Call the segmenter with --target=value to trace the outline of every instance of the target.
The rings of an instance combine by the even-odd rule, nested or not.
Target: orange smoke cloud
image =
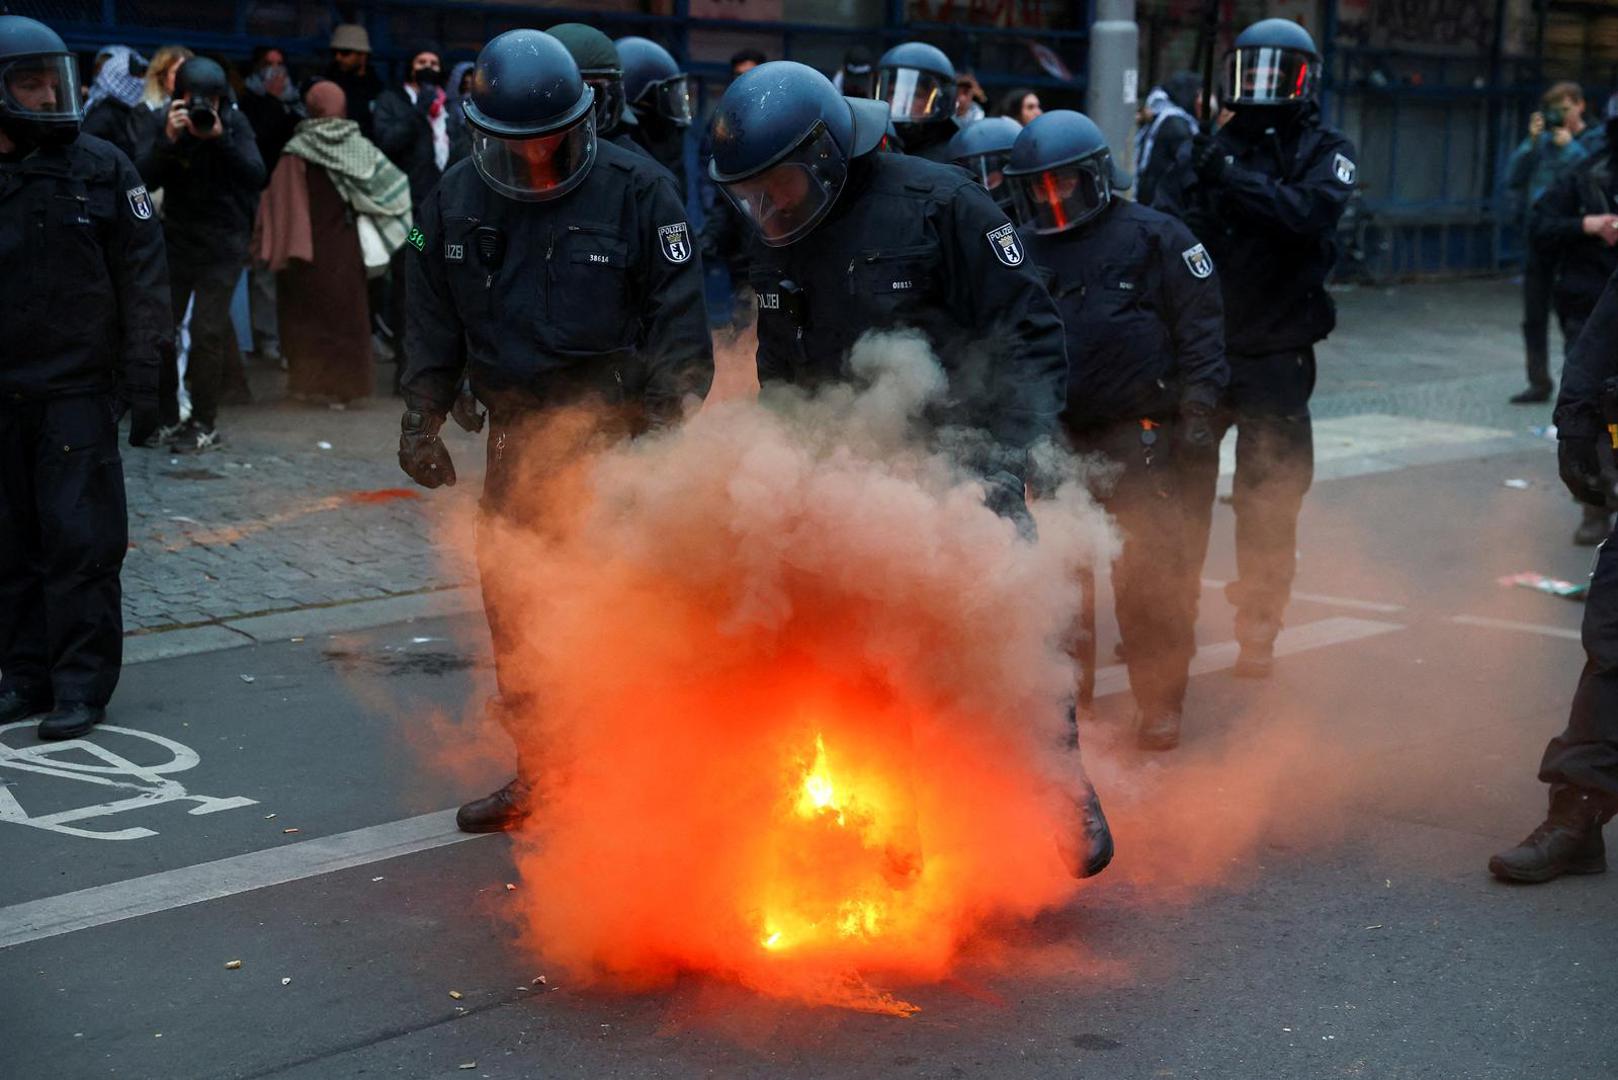
[[[1065,705],[1077,678],[1065,647],[1079,599],[1074,572],[1114,549],[1108,524],[1076,483],[1039,507],[1040,543],[1030,545],[983,505],[981,484],[916,436],[921,410],[945,391],[943,376],[919,337],[892,334],[863,340],[852,360],[869,389],[712,402],[678,429],[627,443],[590,444],[588,417],[560,416],[524,442],[525,527],[485,526],[483,565],[498,566],[510,609],[521,613],[512,655],[501,657],[510,685],[535,702],[514,733],[538,783],[539,810],[515,839],[527,941],[573,979],[639,989],[691,970],[715,973],[769,993],[899,1014],[911,1007],[877,987],[878,981],[944,978],[962,941],[990,917],[1025,916],[1069,900],[1077,886],[1058,855],[1058,837],[1071,828],[1080,766],[1066,746]]]

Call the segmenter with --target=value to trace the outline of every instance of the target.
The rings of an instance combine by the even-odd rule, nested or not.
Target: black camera
[[[211,132],[218,125],[219,117],[217,112],[208,101],[195,101],[188,104],[187,113],[192,129],[197,132]]]
[[[1561,106],[1548,106],[1542,110],[1542,117],[1547,128],[1556,129],[1564,127],[1566,123],[1565,113]]]

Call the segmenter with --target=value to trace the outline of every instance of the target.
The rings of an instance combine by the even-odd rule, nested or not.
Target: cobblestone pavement
[[[254,371],[255,393],[263,404],[227,409],[222,419],[223,449],[194,457],[125,449],[131,547],[123,572],[127,631],[145,632],[254,614],[447,588],[475,582],[475,572],[466,555],[482,467],[483,441],[451,427],[445,433],[462,480],[456,488],[429,492],[412,485],[395,464],[398,403],[392,398],[373,399],[366,408],[340,412],[284,404],[278,374]],[[1518,289],[1509,281],[1495,280],[1340,292],[1340,329],[1319,349],[1320,377],[1315,410],[1321,418],[1379,414],[1458,422],[1518,434],[1548,422],[1549,407],[1513,408],[1504,399],[1522,383]],[[746,371],[724,370],[720,382],[732,393],[746,382]]]

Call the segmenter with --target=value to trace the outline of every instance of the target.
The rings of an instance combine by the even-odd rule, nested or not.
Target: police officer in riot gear
[[[598,138],[650,156],[631,136],[625,123],[626,105],[623,65],[615,43],[598,29],[581,23],[563,23],[545,31],[565,46],[579,68],[581,76],[595,95],[595,124]]]
[[[1333,234],[1357,181],[1356,151],[1348,139],[1322,122],[1316,98],[1321,59],[1307,31],[1287,19],[1266,19],[1242,31],[1225,60],[1221,101],[1235,116],[1214,135],[1199,132],[1183,149],[1175,168],[1160,181],[1154,205],[1181,218],[1206,246],[1219,270],[1226,319],[1225,335],[1231,382],[1214,422],[1217,440],[1233,425],[1237,430],[1234,494],[1238,578],[1226,590],[1237,609],[1236,631],[1242,649],[1233,674],[1248,677],[1267,677],[1295,571],[1297,516],[1313,475],[1313,443],[1308,403],[1315,383],[1315,346],[1335,325],[1335,307],[1324,285],[1337,253]],[[1211,493],[1218,475],[1213,461],[1190,481]],[[1199,570],[1205,551],[1196,551],[1193,559]],[[1212,505],[1199,494],[1195,506]]]
[[[1188,531],[1207,519],[1208,507],[1188,515],[1188,499],[1212,499],[1213,491],[1186,491],[1181,476],[1188,457],[1204,462],[1217,457],[1211,416],[1228,381],[1219,283],[1207,253],[1179,220],[1113,195],[1120,180],[1102,132],[1089,118],[1071,111],[1051,111],[1021,129],[1005,169],[1005,182],[1017,204],[1029,258],[1046,273],[1066,329],[1069,372],[1063,427],[1073,449],[1117,466],[1094,493],[1117,520],[1124,546],[1113,571],[1117,613],[1136,708],[1137,741],[1144,749],[1167,750],[1179,743],[1181,711],[1192,657],[1199,582],[1187,550],[1202,551],[1207,537],[1190,538]]]
[[[129,159],[112,144],[78,131],[81,117],[77,64],[57,33],[33,19],[0,14],[0,275],[6,282],[5,302],[0,305],[0,726],[43,714],[38,731],[41,739],[77,738],[100,721],[120,676],[122,637],[120,570],[128,546],[125,494],[118,444],[118,416],[131,412],[130,445],[143,445],[158,427],[158,358],[172,338],[163,239],[147,192]]]
[[[1549,742],[1537,776],[1550,787],[1548,817],[1519,846],[1491,857],[1488,868],[1499,879],[1527,883],[1546,882],[1564,874],[1595,874],[1607,870],[1602,828],[1618,809],[1618,539],[1610,535],[1599,549],[1586,598],[1581,637],[1587,657],[1574,694],[1566,729]],[[1603,478],[1598,446],[1618,432],[1618,277],[1610,278],[1599,301],[1566,359],[1554,420],[1558,437],[1560,476],[1575,498],[1588,505],[1605,505],[1613,494],[1611,478]]]
[[[811,387],[848,380],[849,349],[868,331],[906,326],[922,332],[940,358],[950,380],[951,409],[938,419],[988,432],[997,450],[981,463],[990,505],[1014,520],[1027,517],[1021,468],[1027,446],[1054,433],[1067,373],[1061,323],[1049,296],[1026,260],[1014,227],[978,184],[960,170],[908,156],[877,152],[887,128],[884,106],[867,100],[843,98],[825,77],[802,64],[774,61],[745,72],[730,85],[713,114],[710,175],[757,233],[761,244],[749,273],[759,300],[757,369],[765,393],[782,384]],[[1092,789],[1087,791],[1075,837],[1065,848],[1079,877],[1099,872],[1111,856],[1111,838]]]
[[[886,104],[906,154],[937,162],[951,162],[950,141],[960,128],[955,118],[955,70],[949,58],[937,47],[923,42],[905,42],[886,51],[878,62],[875,97]]]
[[[678,193],[666,173],[643,157],[597,139],[593,95],[563,44],[538,30],[513,30],[491,40],[478,57],[474,88],[463,105],[472,143],[471,159],[452,166],[424,206],[411,239],[408,367],[401,381],[407,404],[401,427],[399,464],[413,479],[429,488],[456,482],[453,463],[438,433],[465,374],[490,415],[488,462],[481,512],[489,518],[531,528],[534,509],[515,497],[526,427],[548,409],[591,400],[605,403],[623,432],[677,421],[685,398],[705,396],[714,372],[699,262]],[[497,659],[498,715],[506,724],[524,723],[535,707],[510,666],[517,612],[506,609],[509,586],[493,559],[479,558],[482,586]],[[472,832],[510,829],[529,812],[532,763],[519,760],[519,778],[492,795],[463,806],[456,821]]]
[[[693,109],[688,78],[665,47],[643,37],[629,36],[615,41],[623,68],[624,94],[630,108],[630,137],[675,177],[683,201],[687,190],[684,150],[684,136],[692,121]]]
[[[1003,212],[1014,216],[1015,210],[1009,188],[1005,185],[1003,171],[1017,137],[1023,129],[1017,122],[1007,117],[993,117],[978,120],[963,127],[953,136],[948,145],[949,160],[967,169],[989,192]]]

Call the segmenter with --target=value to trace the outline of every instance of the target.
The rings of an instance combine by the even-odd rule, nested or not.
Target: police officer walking
[[[537,688],[524,681],[512,658],[521,612],[508,608],[511,586],[485,544],[488,527],[501,523],[532,529],[536,508],[519,498],[517,474],[525,456],[524,434],[550,409],[591,400],[605,402],[629,432],[678,420],[686,397],[706,395],[714,371],[699,262],[679,196],[666,173],[643,157],[597,139],[592,93],[564,45],[538,30],[513,30],[492,39],[478,56],[474,88],[463,105],[472,140],[471,159],[451,167],[423,207],[411,239],[409,343],[399,457],[403,471],[428,488],[456,482],[453,464],[438,434],[465,375],[489,412],[491,422],[480,531],[480,577],[495,650],[499,717],[512,730],[533,720]],[[461,807],[456,822],[466,832],[511,829],[528,814],[536,768],[519,751],[519,777],[492,795]]]
[[[947,145],[949,160],[970,172],[989,193],[1003,212],[1013,217],[1016,213],[1010,189],[1005,183],[1004,171],[1013,146],[1024,128],[1010,117],[991,117],[974,121],[960,128]]]
[[[943,50],[923,42],[906,42],[889,49],[878,62],[875,97],[886,104],[906,154],[935,162],[949,162],[954,158],[948,143],[960,129],[955,117],[955,68]]]
[[[1242,31],[1225,61],[1221,100],[1235,115],[1214,136],[1199,132],[1183,149],[1176,168],[1162,178],[1154,205],[1183,219],[1219,266],[1231,382],[1213,428],[1217,442],[1233,424],[1237,429],[1234,495],[1238,578],[1226,590],[1237,609],[1236,630],[1241,649],[1234,675],[1267,677],[1295,572],[1297,517],[1314,472],[1309,400],[1316,378],[1314,346],[1335,326],[1335,307],[1324,286],[1336,256],[1334,232],[1356,182],[1355,149],[1348,139],[1322,122],[1316,98],[1321,59],[1309,33],[1289,19],[1266,19]],[[1217,460],[1212,458],[1187,479],[1210,493],[1217,482]],[[1212,505],[1201,493],[1192,498],[1195,508]],[[1199,573],[1205,547],[1191,553]]]
[[[615,43],[600,30],[582,23],[564,23],[549,28],[546,32],[565,46],[579,68],[581,76],[595,95],[595,120],[598,139],[612,142],[621,147],[650,157],[650,153],[634,140],[626,123],[627,104],[625,95],[623,66]]]
[[[1177,746],[1194,639],[1199,583],[1187,553],[1204,549],[1207,540],[1190,534],[1208,520],[1208,506],[1190,507],[1193,499],[1212,500],[1212,490],[1186,490],[1181,476],[1190,459],[1206,468],[1217,456],[1211,417],[1230,376],[1224,354],[1222,303],[1213,264],[1203,247],[1177,219],[1114,196],[1119,179],[1103,134],[1086,115],[1055,110],[1033,120],[1017,137],[1004,175],[1018,207],[1029,258],[1046,272],[1066,329],[1069,372],[1063,428],[1075,452],[1100,456],[1118,469],[1095,494],[1116,519],[1124,541],[1114,572],[1117,616],[1136,707],[1137,742],[1143,749],[1164,750]]]
[[[1581,637],[1587,659],[1577,682],[1566,729],[1550,741],[1542,758],[1537,778],[1549,785],[1548,816],[1519,846],[1491,857],[1488,868],[1498,879],[1537,884],[1567,874],[1594,874],[1607,870],[1602,829],[1618,809],[1618,533],[1600,546],[1585,601]],[[1554,420],[1557,430],[1561,478],[1575,498],[1588,505],[1605,505],[1612,492],[1610,479],[1603,480],[1598,445],[1609,438],[1609,425],[1618,424],[1618,279],[1610,281],[1566,360]]]
[[[848,354],[858,338],[870,331],[906,326],[921,331],[941,360],[950,380],[951,415],[935,418],[988,432],[998,451],[982,464],[990,504],[1006,517],[1027,520],[1022,465],[1027,446],[1054,433],[1066,376],[1061,320],[1026,257],[1016,230],[980,185],[960,170],[913,157],[877,152],[887,129],[887,110],[878,103],[842,97],[825,77],[802,64],[774,61],[745,72],[730,85],[714,112],[710,175],[756,231],[762,244],[749,274],[759,301],[757,369],[764,390],[783,384],[807,387],[849,381]],[[1064,843],[1072,871],[1080,877],[1100,872],[1112,855],[1112,842],[1099,803],[1086,782],[1077,829]]]
[[[630,109],[628,135],[675,177],[683,204],[688,189],[684,153],[685,134],[692,121],[693,109],[688,79],[671,54],[662,46],[643,37],[629,36],[615,42],[622,65],[624,94]]]
[[[120,676],[122,637],[120,569],[128,546],[125,494],[117,437],[120,412],[131,411],[130,445],[142,445],[158,426],[158,353],[171,339],[163,239],[148,194],[131,162],[113,144],[79,132],[81,113],[77,64],[56,32],[30,18],[0,14],[0,274],[6,282],[6,301],[0,305],[0,725],[43,714],[37,733],[44,739],[77,738],[101,720]]]

